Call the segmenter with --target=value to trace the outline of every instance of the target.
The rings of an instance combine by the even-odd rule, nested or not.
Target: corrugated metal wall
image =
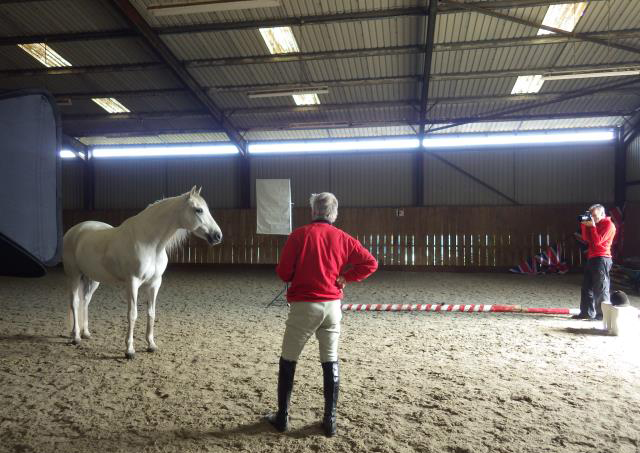
[[[558,146],[554,145],[500,150],[492,149],[439,150],[436,154],[523,204],[545,204],[611,202],[613,198],[614,145]],[[412,152],[403,151],[387,153],[259,156],[251,156],[252,206],[255,206],[255,178],[291,178],[293,203],[297,206],[306,206],[311,192],[333,191],[345,207],[387,207],[413,205],[414,157]],[[194,185],[203,186],[203,194],[212,208],[233,208],[239,206],[237,170],[237,159],[233,157],[212,158],[95,160],[95,209],[139,209],[164,196],[171,196],[184,192]],[[510,202],[478,184],[462,173],[428,155],[425,159],[425,205],[504,205]],[[64,162],[63,167],[63,192],[65,209],[82,208],[82,170],[80,162]],[[628,179],[640,179],[640,144],[637,139],[629,155]],[[640,188],[634,197],[629,200],[640,200]]]
[[[432,156],[434,154],[442,158],[513,198],[514,192],[514,153],[509,151],[467,150],[461,151],[453,150],[430,152],[425,156],[424,165],[424,199],[426,205],[488,205],[511,204],[508,200],[481,186],[462,173]]]
[[[104,160],[95,162],[95,209],[136,209],[144,207],[150,203],[168,194],[166,184],[166,161],[153,159],[129,159],[125,160]]]
[[[627,181],[636,181],[640,180],[640,136],[634,139],[627,149],[627,172],[626,177]],[[640,201],[640,185],[627,186],[627,201]]]
[[[78,160],[62,160],[62,173],[61,177],[62,181],[62,187],[63,209],[83,209],[83,163]]]
[[[338,198],[341,206],[358,207],[375,206],[379,207],[400,206],[410,206],[413,202],[413,178],[412,174],[413,156],[412,152],[394,152],[392,153],[377,153],[337,155],[287,156],[263,156],[251,158],[252,178],[252,206],[255,206],[255,179],[265,179],[276,178],[291,179],[292,201],[297,206],[307,206],[310,194],[325,191],[333,192]]]
[[[439,150],[436,154],[522,204],[545,204],[607,202],[613,201],[614,145],[555,145],[499,150]],[[485,205],[510,204],[508,200],[475,182],[461,172],[432,157],[425,157],[425,205]]]
[[[187,191],[194,185],[203,186],[202,194],[212,208],[228,208],[237,206],[236,165],[236,158],[217,157],[213,159],[149,159],[95,160],[95,209],[140,209],[163,197],[174,196]]]
[[[202,194],[210,208],[236,208],[239,204],[237,177],[237,159],[233,157],[216,157],[208,159],[172,159],[167,161],[167,193],[172,196],[189,191],[193,185],[202,186]]]

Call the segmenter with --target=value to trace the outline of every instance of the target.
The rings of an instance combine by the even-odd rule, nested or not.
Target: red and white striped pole
[[[558,308],[534,308],[524,307],[517,305],[501,305],[479,304],[411,304],[343,304],[341,307],[343,311],[418,311],[441,312],[480,312],[503,313],[507,312],[518,313],[552,314],[557,315],[568,315],[579,314],[580,309]]]

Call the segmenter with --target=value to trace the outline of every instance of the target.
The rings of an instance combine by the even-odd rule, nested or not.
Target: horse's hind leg
[[[96,281],[91,280],[83,276],[83,289],[82,312],[82,324],[81,337],[87,339],[91,337],[91,334],[89,330],[88,315],[88,310],[89,304],[94,293],[97,289],[100,284]]]
[[[80,333],[80,322],[79,318],[80,314],[79,310],[80,306],[80,298],[83,291],[83,284],[80,276],[70,278],[69,286],[70,292],[70,305],[69,309],[71,316],[70,316],[72,323],[72,330],[71,334],[73,338],[73,344],[79,344],[81,340]]]

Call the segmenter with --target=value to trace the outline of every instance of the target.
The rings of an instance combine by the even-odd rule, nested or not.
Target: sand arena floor
[[[158,300],[156,330],[157,354],[145,353],[145,308],[140,306],[136,335],[137,357],[132,361],[125,360],[126,307],[120,289],[102,285],[89,308],[93,338],[73,347],[65,335],[66,301],[62,271],[56,269],[43,279],[28,280],[0,278],[0,452],[203,452],[208,451],[281,452],[603,452],[640,452],[640,358],[638,336],[625,340],[601,335],[595,323],[569,320],[566,316],[448,313],[345,313],[341,343],[342,385],[339,406],[339,436],[329,440],[322,435],[318,424],[322,410],[322,382],[315,338],[308,344],[298,365],[292,403],[292,431],[284,435],[274,432],[260,417],[275,406],[278,356],[287,306],[264,308],[279,287],[272,270],[168,269]],[[345,303],[515,303],[530,306],[577,307],[579,295],[579,275],[529,277],[512,275],[380,272],[364,283],[347,286]],[[640,307],[640,297],[631,301]]]

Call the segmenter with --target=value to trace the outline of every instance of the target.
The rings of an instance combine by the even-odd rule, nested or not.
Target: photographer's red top
[[[582,239],[588,242],[588,258],[603,257],[611,257],[611,246],[616,233],[616,229],[610,217],[605,217],[596,224],[595,227],[588,227],[581,223]]]
[[[338,276],[343,275],[347,282],[360,281],[372,274],[377,268],[377,261],[357,240],[341,230],[326,222],[317,221],[308,225],[298,228],[291,233],[283,249],[276,271],[279,277],[290,284],[287,294],[287,301],[292,302],[300,302],[305,301],[316,302],[331,301],[341,299],[343,295],[336,282]],[[345,266],[350,267],[344,273]]]

